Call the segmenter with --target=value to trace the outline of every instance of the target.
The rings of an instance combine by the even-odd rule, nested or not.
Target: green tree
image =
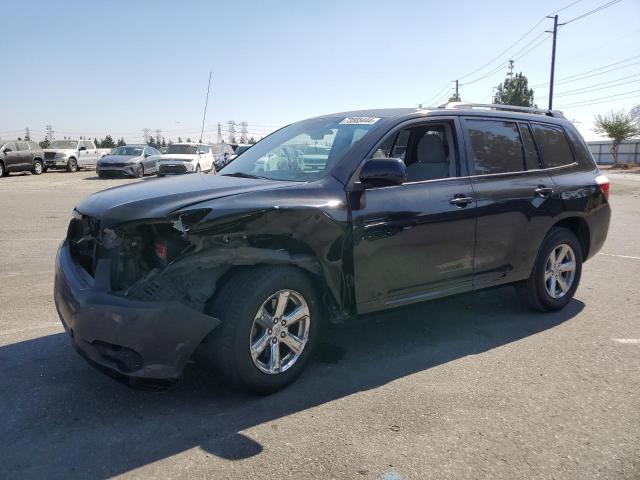
[[[100,143],[96,137],[94,137],[93,141],[95,146],[97,147],[95,148],[101,148],[101,144]]]
[[[253,136],[249,138],[248,143],[251,144],[255,144],[256,142],[255,138]]]
[[[186,140],[187,143],[191,143],[192,141],[190,137],[189,136]]]
[[[44,149],[49,148],[50,144],[49,140],[46,137],[45,139],[40,142],[39,141],[39,146]]]
[[[162,137],[162,140],[160,146],[162,147],[166,147],[167,145],[165,141],[165,137]]]
[[[179,136],[177,140],[177,143],[182,143],[182,140],[180,136]]]
[[[147,143],[149,145],[155,147],[155,140],[153,136],[149,136]]]
[[[101,142],[101,148],[111,148],[115,147],[115,143],[112,138],[110,134],[107,134],[103,140]]]
[[[117,142],[116,146],[125,146],[126,144],[126,143],[123,138],[124,137],[120,137]]]
[[[619,145],[625,140],[640,135],[640,129],[633,117],[631,113],[627,114],[624,110],[618,111],[611,111],[604,115],[599,114],[595,115],[595,126],[594,131],[599,134],[607,136],[612,140],[611,153],[614,159],[614,164],[618,165],[618,151]]]
[[[534,91],[528,85],[528,78],[520,72],[504,80],[504,82],[496,87],[496,93],[494,97],[494,103],[501,104],[528,107],[534,107]]]

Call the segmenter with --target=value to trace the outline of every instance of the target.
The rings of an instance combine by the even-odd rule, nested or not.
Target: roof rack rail
[[[466,102],[450,102],[441,106],[438,108],[453,109],[471,109],[476,108],[519,112],[523,113],[540,114],[555,117],[564,118],[563,112],[556,110],[543,109],[537,108],[516,106],[500,104],[486,104]]]

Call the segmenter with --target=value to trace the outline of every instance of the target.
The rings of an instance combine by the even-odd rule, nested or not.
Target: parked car
[[[97,175],[102,178],[121,176],[134,176],[140,178],[147,174],[153,174],[157,172],[156,162],[160,157],[160,152],[156,149],[144,144],[115,147],[110,153],[99,160],[96,167]]]
[[[97,148],[93,142],[89,140],[55,140],[44,150],[45,170],[49,168],[64,168],[71,172],[75,172],[80,168],[95,167],[99,159],[110,153],[111,148]]]
[[[235,147],[232,154],[226,154],[223,158],[223,165],[219,168],[221,168],[232,161],[247,150],[253,145],[249,144],[239,144],[235,146]]]
[[[231,157],[234,153],[234,148],[232,144],[224,143],[219,144],[215,144],[211,145],[212,152],[214,156],[214,163],[217,171],[225,166],[229,162]]]
[[[37,175],[43,173],[43,151],[36,142],[16,140],[18,141],[4,141],[0,142],[0,177],[6,176],[11,172],[29,171]]]
[[[570,302],[580,281],[583,262],[597,254],[605,241],[610,219],[609,180],[600,173],[578,131],[560,112],[493,105],[451,104],[445,108],[372,110],[329,115],[294,123],[263,139],[216,175],[175,177],[162,182],[145,182],[93,194],[78,205],[56,260],[55,300],[61,319],[77,348],[90,361],[129,377],[176,379],[197,348],[205,362],[237,384],[259,392],[272,392],[292,382],[308,363],[323,323],[342,321],[358,315],[474,290],[513,284],[526,306],[543,311],[560,310]],[[307,145],[316,141],[330,147],[311,169],[299,168]]]
[[[210,146],[206,144],[190,143],[176,143],[169,145],[167,153],[162,155],[158,160],[157,165],[157,175],[160,176],[214,171],[215,172],[214,158]]]

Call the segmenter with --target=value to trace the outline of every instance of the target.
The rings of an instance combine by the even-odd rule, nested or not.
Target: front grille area
[[[105,178],[121,178],[126,176],[125,172],[124,172],[120,170],[99,170],[99,176]]]
[[[120,168],[125,167],[129,164],[123,163],[107,163],[103,165],[106,167],[115,167]]]
[[[160,165],[159,168],[160,173],[165,174],[183,174],[187,172],[186,166],[182,165]]]
[[[69,243],[72,257],[92,276],[94,276],[97,263],[97,250],[98,246],[97,239],[99,238],[100,226],[100,220],[84,215],[79,218],[74,218],[70,223],[67,235],[67,239]]]
[[[56,152],[44,152],[44,158],[47,159],[54,159],[56,154]]]

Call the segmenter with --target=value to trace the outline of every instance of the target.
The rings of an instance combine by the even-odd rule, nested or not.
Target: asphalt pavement
[[[121,475],[134,478],[324,479],[553,479],[640,479],[640,173],[611,174],[612,225],[603,251],[585,264],[576,298],[562,311],[549,314],[533,313],[521,307],[511,287],[462,295],[371,316],[327,329],[315,361],[294,385],[272,396],[257,397],[237,392],[198,364],[189,364],[181,382],[167,392],[133,390],[94,370],[73,351],[58,319],[52,299],[54,257],[76,203],[91,192],[141,180],[99,180],[93,172],[49,172],[40,176],[14,174],[0,181],[0,478],[101,478]]]

